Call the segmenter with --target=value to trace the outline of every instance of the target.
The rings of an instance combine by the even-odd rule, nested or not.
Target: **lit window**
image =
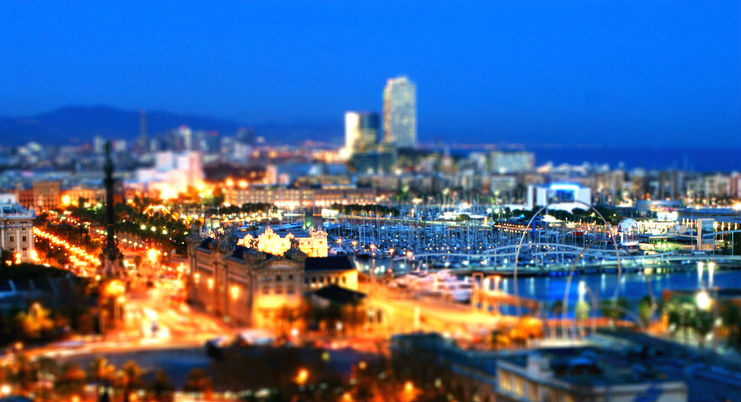
[[[509,392],[511,388],[510,385],[510,381],[509,374],[505,373],[502,373],[499,379],[499,386],[502,391]]]
[[[519,377],[515,377],[515,387],[514,391],[515,395],[520,396],[524,395],[523,384],[523,379]]]

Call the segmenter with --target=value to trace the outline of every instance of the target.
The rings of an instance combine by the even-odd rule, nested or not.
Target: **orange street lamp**
[[[147,252],[147,256],[151,263],[153,264],[157,261],[157,257],[158,251],[155,249],[149,249]]]
[[[309,372],[306,368],[301,368],[298,372],[295,381],[297,384],[303,386],[307,381],[309,377]]]

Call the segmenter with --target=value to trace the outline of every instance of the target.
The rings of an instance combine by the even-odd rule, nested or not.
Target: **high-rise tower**
[[[379,118],[377,113],[367,112],[359,112],[349,111],[345,113],[345,148],[348,155],[350,156],[356,153],[361,153],[376,150],[378,142],[379,122]]]
[[[404,76],[388,79],[387,83],[384,89],[384,143],[397,148],[415,148],[417,144],[416,99],[416,85]]]
[[[139,134],[137,142],[138,149],[140,153],[144,153],[148,151],[150,147],[149,140],[147,133],[147,123],[146,110],[140,110],[139,129]]]

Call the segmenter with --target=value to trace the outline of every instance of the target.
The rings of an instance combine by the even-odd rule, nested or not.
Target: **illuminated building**
[[[374,150],[378,142],[379,120],[378,114],[367,112],[358,112],[350,111],[345,113],[345,154],[349,157],[356,153],[361,153]]]
[[[637,346],[635,350],[625,350],[617,351],[612,349],[591,347],[567,347],[535,350],[500,357],[497,362],[496,372],[498,400],[537,401],[575,401],[640,400],[646,395],[652,395],[651,400],[662,401],[688,401],[688,387],[678,376],[662,372],[658,366],[653,370],[647,370],[641,375],[637,375],[631,368],[631,364],[645,364]]]
[[[354,154],[349,162],[357,172],[370,174],[391,172],[397,163],[397,153],[392,150],[388,150],[384,151],[376,151]]]
[[[191,270],[188,279],[188,294],[191,303],[233,324],[263,328],[274,328],[281,324],[279,313],[285,308],[294,309],[299,307],[304,294],[312,290],[332,284],[353,290],[357,289],[357,271],[348,257],[309,257],[299,249],[299,241],[289,238],[290,248],[285,250],[284,239],[266,231],[266,235],[261,240],[266,243],[259,246],[260,238],[241,243],[251,245],[230,245],[227,240],[208,238],[201,241],[195,235],[189,238],[188,250]],[[260,249],[280,253],[270,254]]]
[[[199,152],[184,152],[180,153],[170,152],[158,152],[155,156],[155,165],[151,168],[141,168],[136,171],[136,184],[143,186],[145,191],[159,194],[160,199],[176,198],[178,194],[187,190],[188,186],[195,186],[199,183],[202,183],[204,178],[201,155]]]
[[[0,248],[19,255],[22,262],[29,262],[33,260],[32,256],[34,248],[33,225],[33,221],[35,217],[35,213],[26,209],[21,205],[16,203],[13,196],[12,198],[4,196],[0,198]]]
[[[43,209],[54,209],[59,206],[61,199],[60,183],[57,181],[39,181],[34,183],[33,184],[34,206]]]
[[[327,257],[328,253],[327,234],[325,231],[310,229],[307,236],[297,237],[292,233],[288,233],[284,236],[280,236],[269,227],[267,227],[264,232],[255,238],[250,233],[238,241],[237,245],[247,247],[255,246],[259,251],[269,254],[282,256],[292,247],[293,241],[297,241],[299,249],[309,257]]]
[[[254,165],[248,166],[225,163],[218,163],[209,165],[204,167],[205,180],[210,183],[217,184],[222,184],[227,187],[231,187],[238,186],[244,188],[257,184],[270,185],[277,183],[277,170],[276,166],[271,164],[265,165]]]
[[[491,152],[490,157],[490,171],[499,174],[528,172],[534,170],[535,158],[533,152],[523,151],[498,151],[500,150]]]
[[[70,205],[78,206],[79,202],[81,199],[85,202],[93,204],[105,202],[105,190],[101,188],[86,188],[78,187],[62,191],[61,202],[62,207]]]
[[[269,188],[241,188],[237,186],[231,187],[227,186],[224,190],[225,203],[232,205],[242,205],[246,203],[268,203],[284,208],[317,207],[326,207],[336,204],[376,204],[376,198],[374,189],[343,188],[329,189],[319,189]]]
[[[182,125],[178,127],[175,133],[176,143],[179,147],[181,149],[188,151],[193,149],[192,131],[187,125]]]
[[[17,202],[26,208],[34,208],[35,204],[34,195],[33,189],[20,189],[15,191],[17,198]]]
[[[388,79],[383,93],[384,101],[383,111],[384,115],[384,131],[385,135],[384,140],[385,144],[399,148],[415,148],[417,144],[416,99],[416,85],[404,76]]]
[[[547,186],[535,185],[528,185],[527,194],[527,208],[530,209],[537,207],[542,207],[551,202],[549,209],[558,210],[562,210],[571,212],[575,209],[588,209],[587,205],[591,205],[591,190],[575,184],[569,184],[553,183]]]

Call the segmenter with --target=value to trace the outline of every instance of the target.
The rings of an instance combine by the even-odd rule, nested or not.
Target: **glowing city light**
[[[703,310],[708,310],[710,307],[711,303],[711,299],[707,291],[703,290],[696,294],[695,300],[698,307]]]

